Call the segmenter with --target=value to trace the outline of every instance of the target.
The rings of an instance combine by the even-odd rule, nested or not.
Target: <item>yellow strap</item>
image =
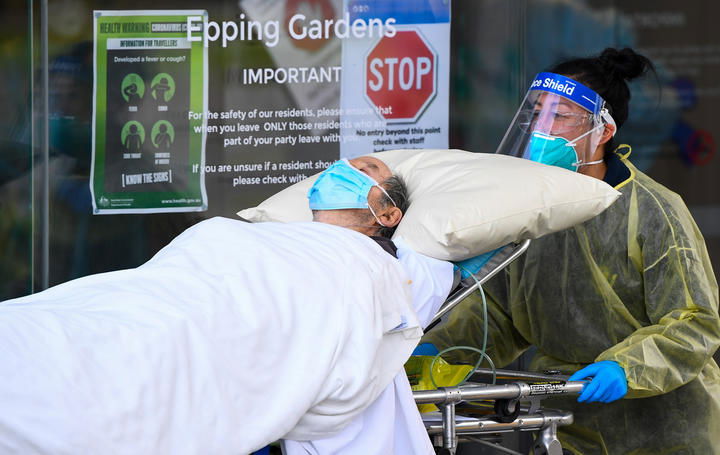
[[[627,159],[631,154],[632,152],[632,148],[630,145],[626,144],[621,144],[615,149],[614,153],[615,153],[623,160]],[[624,150],[622,149],[627,149],[627,153],[621,153],[620,150]]]
[[[629,157],[632,152],[632,147],[627,144],[621,144],[615,149],[614,153],[624,162]],[[634,170],[630,167],[626,166],[630,173],[630,177],[624,181],[614,187],[616,190],[620,190],[623,187],[630,182],[634,180],[635,174]],[[619,151],[624,149],[628,149],[626,153],[622,153]]]

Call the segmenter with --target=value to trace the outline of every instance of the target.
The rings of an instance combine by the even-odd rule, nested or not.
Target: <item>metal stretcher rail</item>
[[[438,445],[442,447],[443,453],[454,454],[459,442],[459,435],[471,435],[490,434],[514,431],[541,431],[540,436],[536,439],[535,446],[549,455],[562,455],[562,448],[557,436],[557,427],[573,423],[573,413],[539,408],[539,400],[546,397],[562,394],[575,394],[581,392],[585,383],[577,381],[569,382],[555,380],[547,382],[535,383],[514,382],[502,385],[488,386],[473,384],[466,386],[441,388],[436,390],[418,391],[412,393],[417,404],[435,404],[440,407],[442,414],[441,424],[425,422],[429,436],[435,436]],[[508,414],[458,421],[456,415],[456,405],[464,402],[494,400],[498,403],[502,403],[501,408],[508,410]],[[520,401],[531,401],[530,407],[520,407]],[[547,379],[545,375],[535,375]]]
[[[465,421],[457,422],[455,426],[458,433],[478,433],[479,431],[497,433],[515,431],[531,431],[540,430],[552,424],[565,425],[570,425],[573,421],[572,413],[568,412],[553,410],[543,410],[533,414],[525,415],[521,418],[509,423],[501,422],[491,419],[471,421]],[[443,430],[443,425],[430,425],[425,427],[430,435],[442,434]]]
[[[416,404],[439,404],[458,403],[464,401],[495,400],[502,399],[522,399],[534,396],[546,396],[558,394],[581,393],[584,382],[572,382],[553,384],[529,384],[520,382],[496,386],[451,387],[441,388],[436,390],[418,391],[413,393]]]

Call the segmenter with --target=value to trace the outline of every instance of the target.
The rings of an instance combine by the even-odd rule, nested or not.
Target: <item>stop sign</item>
[[[436,94],[437,56],[419,32],[415,30],[398,31],[393,37],[382,37],[366,56],[365,87],[365,94],[368,100],[382,117],[391,122],[414,122],[419,118]]]

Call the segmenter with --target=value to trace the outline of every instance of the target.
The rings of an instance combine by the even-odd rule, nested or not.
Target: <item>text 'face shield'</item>
[[[520,157],[576,171],[579,166],[589,164],[602,136],[605,122],[612,121],[606,109],[604,100],[589,88],[567,77],[552,73],[539,73],[534,80],[499,147],[497,153]]]

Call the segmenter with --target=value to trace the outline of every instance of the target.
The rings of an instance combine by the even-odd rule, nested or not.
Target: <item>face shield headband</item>
[[[552,73],[539,73],[533,82],[499,147],[497,153],[521,157],[575,171],[580,167],[599,163],[603,160],[589,161],[599,143],[606,124],[615,124],[601,97],[591,89],[567,77]]]

